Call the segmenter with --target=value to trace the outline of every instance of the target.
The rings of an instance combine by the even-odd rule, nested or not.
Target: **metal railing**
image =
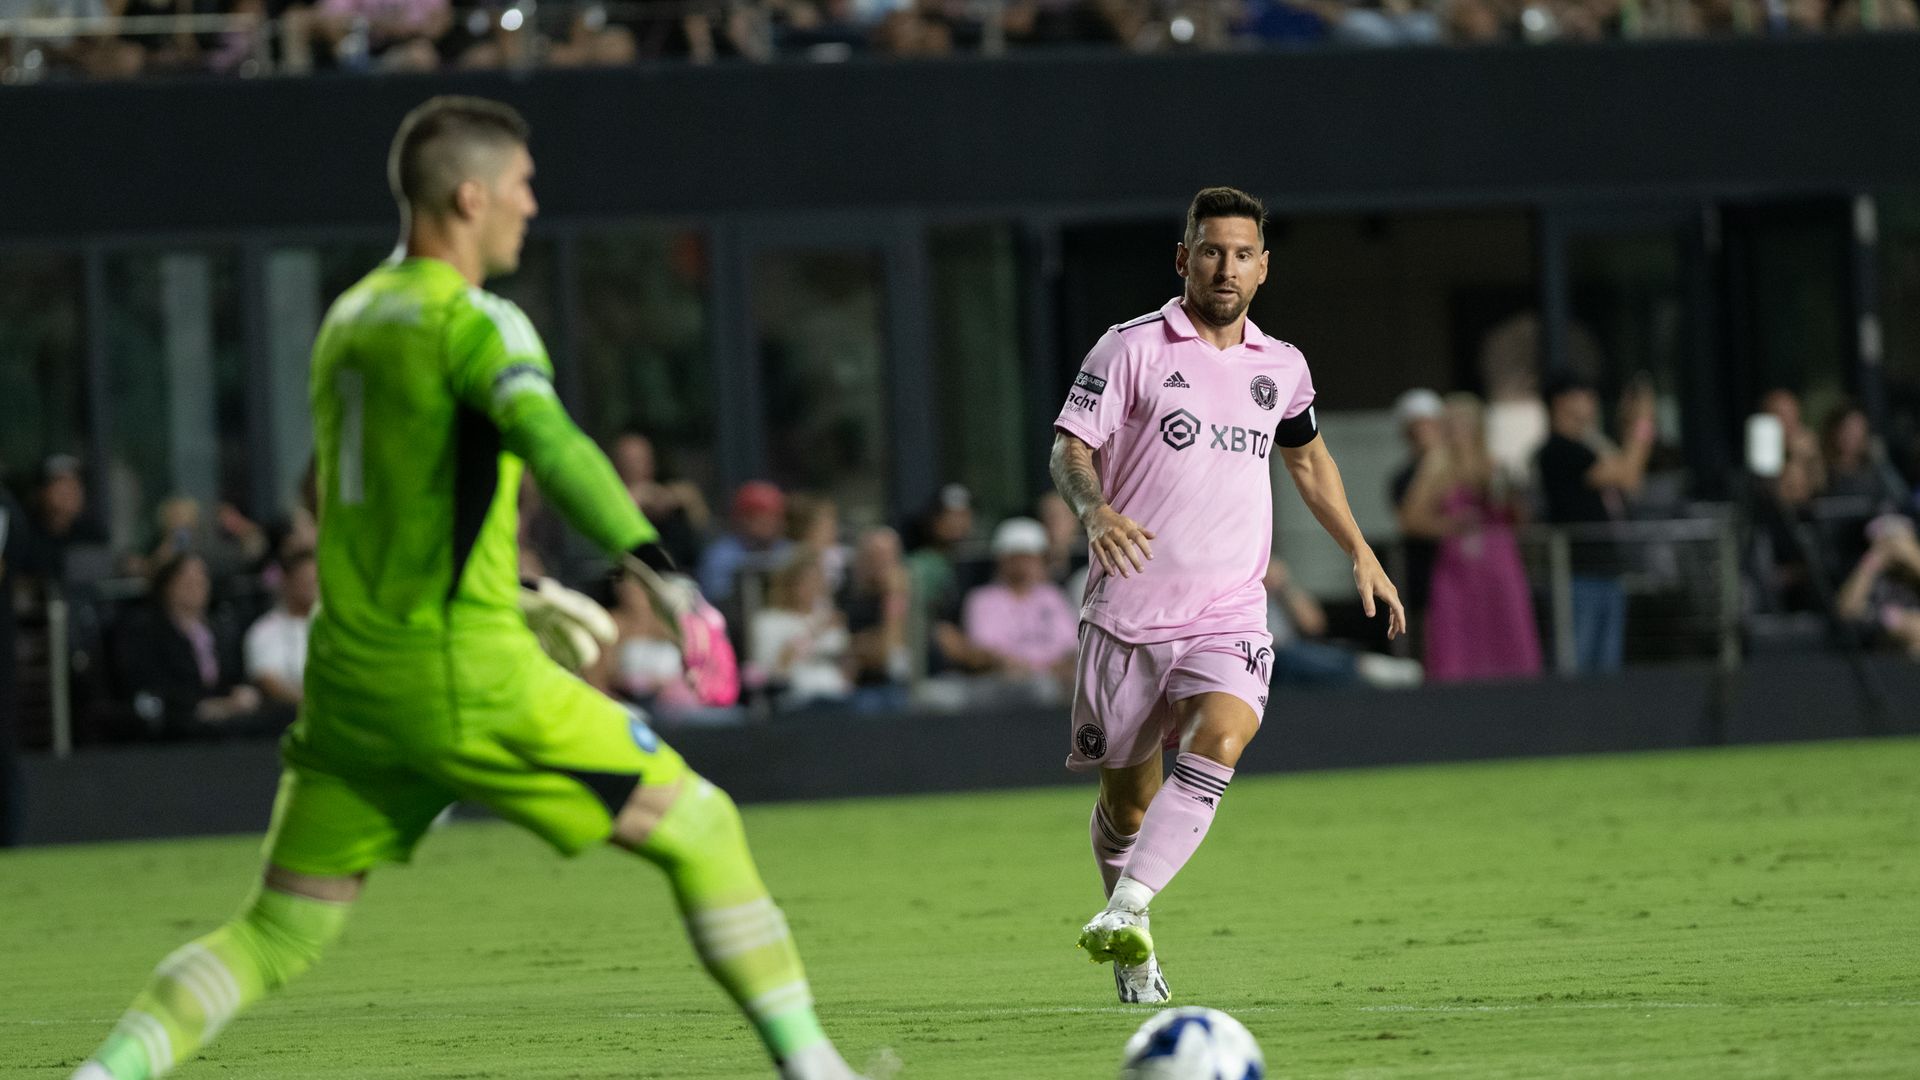
[[[1744,602],[1740,532],[1732,506],[1699,507],[1697,516],[1679,519],[1529,526],[1518,538],[1534,591],[1545,653],[1558,673],[1573,674],[1577,669],[1573,608],[1574,578],[1585,574],[1617,580],[1627,597],[1625,653],[1628,661],[1711,658],[1726,670],[1739,666]]]

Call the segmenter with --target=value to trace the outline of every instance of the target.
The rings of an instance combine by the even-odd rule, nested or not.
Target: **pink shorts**
[[[1264,714],[1269,688],[1272,638],[1265,631],[1201,636],[1140,645],[1124,643],[1095,625],[1082,624],[1076,671],[1068,768],[1077,771],[1135,766],[1162,752],[1168,740],[1177,735],[1174,703],[1204,693],[1226,693],[1243,700],[1259,715]]]

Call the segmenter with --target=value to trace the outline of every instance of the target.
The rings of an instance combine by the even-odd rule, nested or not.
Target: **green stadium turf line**
[[[1206,847],[1154,907],[1155,933],[1177,1004],[1211,1004],[1239,1015],[1264,1044],[1275,1078],[1920,1078],[1920,740],[1908,739],[1246,778],[1233,784]],[[405,1078],[766,1078],[755,1040],[697,968],[657,874],[612,850],[565,862],[502,824],[457,824],[430,837],[413,866],[378,872],[348,933],[314,973],[239,1020],[178,1078]],[[802,943],[827,1025],[856,1064],[888,1046],[906,1062],[899,1080],[1098,1080],[1112,1076],[1123,1039],[1150,1010],[1116,1006],[1108,973],[1076,956],[1075,931],[1100,902],[1085,836],[1090,790],[1086,787],[749,808],[755,850]],[[258,857],[255,838],[45,848],[0,855],[0,1077],[60,1078],[90,1049],[160,956],[236,907]]]

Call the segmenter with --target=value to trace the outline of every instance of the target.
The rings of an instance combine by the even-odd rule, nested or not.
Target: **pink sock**
[[[1180,753],[1171,776],[1153,800],[1145,816],[1137,844],[1124,874],[1156,893],[1163,889],[1199,847],[1213,820],[1218,803],[1233,776],[1234,769],[1192,753]]]
[[[1115,885],[1125,868],[1139,834],[1123,835],[1111,822],[1102,805],[1096,800],[1090,823],[1092,847],[1103,881],[1106,896],[1111,896]]]

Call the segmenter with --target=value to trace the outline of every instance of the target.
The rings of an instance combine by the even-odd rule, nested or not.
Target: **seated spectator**
[[[430,72],[441,66],[437,43],[452,27],[452,12],[449,0],[320,0],[316,8],[316,35],[331,44],[338,66],[349,69],[376,67],[383,71]]]
[[[237,679],[238,666],[227,659],[226,644],[207,619],[211,582],[205,561],[196,554],[176,555],[154,571],[147,602],[134,610],[118,630],[115,649],[123,688],[139,726],[149,735],[175,737],[251,729],[260,712],[260,692]]]
[[[1844,32],[1869,31],[1910,31],[1920,27],[1920,7],[1910,0],[1841,0],[1834,7],[1831,22],[1833,30]]]
[[[839,540],[839,518],[837,506],[832,500],[823,496],[797,494],[788,500],[785,535],[795,551],[806,551],[819,562],[825,577],[828,595],[837,594],[845,582],[851,553]]]
[[[628,430],[615,439],[610,456],[623,483],[639,508],[661,533],[661,542],[680,567],[692,568],[699,564],[703,537],[711,524],[711,511],[698,487],[689,481],[664,481],[659,478],[656,453],[652,440],[638,431]]]
[[[1901,503],[1900,485],[1876,447],[1867,414],[1857,402],[1845,402],[1830,412],[1823,427],[1821,444],[1827,475],[1825,494],[1830,497],[1858,499],[1876,506],[1886,503]]]
[[[785,524],[785,498],[776,486],[766,481],[750,481],[737,489],[732,506],[732,530],[709,544],[699,563],[697,578],[703,594],[716,605],[734,597],[739,577],[743,573],[769,572],[784,564],[791,544],[783,536]]]
[[[697,695],[687,681],[682,655],[643,589],[630,574],[615,575],[612,586],[614,603],[609,610],[620,635],[613,649],[603,651],[600,677],[588,680],[621,697],[668,717],[701,708]]]
[[[298,550],[280,559],[281,572],[276,605],[254,622],[245,635],[243,652],[247,678],[263,695],[266,702],[296,709],[303,699],[305,665],[310,627],[319,598],[316,560],[312,551]]]
[[[635,35],[629,27],[610,22],[607,7],[597,2],[578,6],[568,25],[567,35],[549,42],[544,60],[551,67],[600,67],[621,66],[633,63],[639,52]]]
[[[1036,518],[1047,530],[1048,548],[1045,558],[1047,578],[1057,584],[1065,584],[1076,572],[1087,564],[1087,540],[1078,520],[1064,499],[1057,492],[1049,491],[1036,500]]]
[[[850,636],[849,659],[854,688],[852,705],[857,709],[876,711],[899,710],[907,705],[906,688],[911,666],[907,629],[911,590],[898,534],[892,528],[878,527],[860,536],[845,586],[839,596],[839,607],[845,613]]]
[[[846,700],[852,689],[845,669],[850,640],[843,616],[828,603],[824,575],[817,560],[804,551],[793,554],[774,575],[766,607],[753,614],[749,632],[749,659],[755,679],[776,693],[778,705],[787,710]]]
[[[928,668],[935,674],[951,669],[970,669],[977,660],[959,627],[961,592],[955,554],[972,534],[973,522],[970,491],[961,484],[947,484],[941,488],[933,505],[917,520],[911,552],[906,559],[917,614],[929,629],[932,649]]]
[[[1363,685],[1381,688],[1401,688],[1419,686],[1423,669],[1418,661],[1352,649],[1320,640],[1327,631],[1327,618],[1317,598],[1293,582],[1287,564],[1276,555],[1270,562],[1263,582],[1267,591],[1267,626],[1273,641],[1272,679],[1275,686],[1316,687],[1350,687]]]
[[[1780,420],[1785,444],[1785,464],[1776,484],[1777,498],[1787,507],[1798,508],[1824,493],[1827,485],[1827,474],[1819,437],[1803,422],[1803,413],[1797,395],[1790,390],[1778,387],[1763,396],[1759,410]]]
[[[996,560],[996,579],[967,593],[961,626],[969,642],[980,651],[990,670],[1012,677],[1052,677],[1063,690],[1070,686],[1078,642],[1078,615],[1060,587],[1046,577],[1047,530],[1038,521],[1028,518],[1012,518],[1001,523],[994,532],[990,548]]]
[[[1909,656],[1920,660],[1920,541],[1916,541],[1913,523],[1902,515],[1890,514],[1874,519],[1867,528],[1871,545],[1842,586],[1835,603],[1838,616],[1905,652]]]
[[[34,539],[40,550],[38,561],[42,573],[50,579],[64,583],[68,582],[70,569],[83,572],[82,577],[89,581],[103,575],[107,568],[104,560],[96,559],[87,566],[69,566],[68,554],[76,549],[91,549],[104,553],[108,540],[105,530],[87,512],[87,495],[80,462],[70,455],[55,455],[46,459],[41,468],[38,487],[33,497],[32,520]]]
[[[48,70],[59,72],[76,71],[96,78],[130,78],[141,74],[145,53],[137,42],[108,35],[83,35],[65,34],[33,38]],[[98,19],[121,14],[120,5],[105,3],[101,0],[0,0],[0,23],[29,18]]]

